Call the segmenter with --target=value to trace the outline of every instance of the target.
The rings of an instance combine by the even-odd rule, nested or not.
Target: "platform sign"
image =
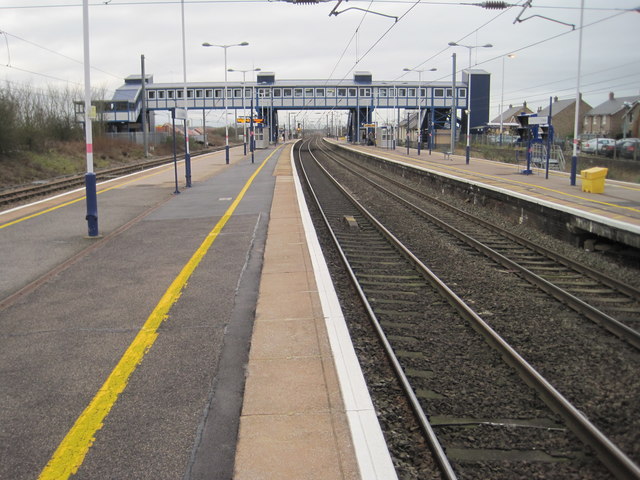
[[[375,128],[376,126],[376,124],[374,123],[371,123],[367,124],[363,124],[363,127],[366,128]]]
[[[548,116],[536,117],[531,116],[529,117],[528,118],[528,124],[531,125],[545,125],[549,124],[549,118]]]
[[[237,119],[237,123],[251,123],[251,118],[249,117],[238,117]],[[254,118],[253,121],[253,123],[263,123],[263,119],[261,118]]]
[[[175,119],[184,120],[186,120],[188,117],[187,110],[183,108],[176,108],[175,111]]]

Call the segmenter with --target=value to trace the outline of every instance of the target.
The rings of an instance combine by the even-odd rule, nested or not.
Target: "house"
[[[589,111],[586,115],[583,121],[583,133],[591,137],[599,137],[620,138],[624,136],[629,137],[638,137],[640,125],[639,119],[640,105],[640,96],[635,96],[615,98],[614,92],[610,92],[608,100]]]
[[[575,98],[560,100],[555,96],[550,106],[544,108],[540,108],[537,113],[538,116],[549,116],[549,110],[551,107],[551,115],[555,138],[559,139],[566,138],[573,138],[575,121]],[[581,134],[580,130],[583,124],[585,116],[592,109],[589,104],[582,100],[582,94],[580,94],[580,105],[579,109],[578,134]]]
[[[503,132],[507,132],[518,127],[519,125],[516,119],[517,116],[523,113],[529,114],[533,112],[528,108],[526,100],[522,106],[517,106],[509,105],[508,109],[502,112],[502,115],[499,115],[491,121],[487,126],[499,134],[501,125],[503,129]]]
[[[403,144],[408,139],[410,144],[415,145],[418,140],[418,134],[417,130],[418,120],[418,116],[417,112],[407,112],[407,118],[401,119],[396,133],[398,141]],[[447,128],[437,129],[433,132],[432,144],[433,148],[437,148],[441,146],[450,145],[451,130]],[[429,132],[425,129],[423,132],[422,142],[424,147],[428,146],[429,137],[428,136]],[[460,132],[460,125],[458,128],[456,137],[459,139],[462,132]]]

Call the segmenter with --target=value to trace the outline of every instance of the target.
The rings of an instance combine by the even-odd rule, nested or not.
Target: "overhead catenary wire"
[[[0,65],[1,67],[20,71],[24,73],[27,73],[58,81],[64,82],[70,84],[78,86],[82,86],[82,84],[80,83],[57,77],[51,75],[33,71],[28,69],[21,68],[17,66],[13,65]]]
[[[180,4],[181,0],[145,0],[123,1],[119,2],[116,0],[98,0],[89,4],[90,7],[107,7],[111,8],[119,6],[152,5],[169,5]],[[74,3],[42,4],[38,3],[24,5],[24,3],[14,5],[0,6],[0,10],[19,9],[48,8],[65,8],[78,7],[82,5],[80,2]],[[184,4],[211,4],[234,3],[272,3],[279,0],[185,0]],[[420,4],[427,5],[452,6],[483,6],[482,3],[495,3],[493,2],[473,2],[451,1],[423,0]],[[640,11],[640,7],[627,8],[605,7],[585,7],[585,10],[598,11],[612,11],[616,10],[633,11]],[[579,10],[581,7],[550,5],[535,5],[539,8],[573,10]],[[372,0],[376,3],[393,4],[413,4],[414,0]],[[371,0],[348,0],[352,3],[361,1],[366,2],[373,1]]]
[[[46,51],[50,53],[61,57],[78,64],[82,65],[83,61],[69,56],[37,43],[14,34],[10,33],[5,30],[0,30],[0,33],[4,34],[6,37],[11,36],[11,37],[36,47]],[[107,75],[120,79],[121,77],[120,75],[116,75],[106,71],[92,65],[92,70],[98,71]],[[8,42],[7,43],[7,49],[9,49]]]
[[[575,30],[568,30],[555,35],[550,36],[546,38],[532,42],[526,45],[515,48],[509,51],[509,53],[517,53],[543,44],[580,30],[580,27]],[[636,11],[633,9],[625,9],[621,11],[619,9],[613,14],[584,25],[583,29],[611,20],[625,14]],[[420,63],[415,68],[422,66],[436,58],[451,47],[447,47]],[[497,18],[496,16],[481,26],[473,30],[464,36],[458,41],[462,41],[472,35],[480,29],[483,28]],[[505,54],[501,54],[487,59],[475,65],[481,65],[489,63],[501,58]],[[524,87],[520,90],[526,91],[538,87]],[[457,70],[456,74],[464,70],[466,66]],[[436,81],[444,79],[448,77],[448,75],[438,78]],[[551,94],[556,92],[551,92],[546,95],[547,100]],[[504,14],[505,10],[498,15]],[[401,78],[405,75],[403,75],[397,78]],[[509,94],[514,93],[509,91]],[[570,80],[574,78],[572,76]],[[551,83],[560,83],[558,82]]]
[[[459,39],[454,42],[458,43],[462,42],[472,35],[493,22],[503,15],[507,13],[509,9],[522,5],[520,4],[526,0],[518,0],[518,3],[511,5],[505,10],[499,13],[495,16]],[[446,46],[436,53],[411,69],[412,70],[418,69],[426,64],[430,62],[442,54],[450,49],[452,47]],[[404,77],[408,72],[404,72],[404,73],[398,76],[394,81],[398,80]],[[438,79],[441,80],[449,77],[449,73],[444,76]],[[464,69],[464,67],[456,72],[456,74]]]

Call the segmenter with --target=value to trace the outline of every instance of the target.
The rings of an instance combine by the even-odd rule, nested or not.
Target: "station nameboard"
[[[251,118],[249,117],[238,117],[237,119],[237,123],[251,123]],[[264,120],[261,118],[254,118],[253,121],[253,123],[263,123]]]
[[[549,122],[549,117],[547,116],[544,116],[540,117],[528,117],[528,124],[531,125],[547,125]]]

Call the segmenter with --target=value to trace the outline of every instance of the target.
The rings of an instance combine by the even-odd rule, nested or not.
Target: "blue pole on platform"
[[[421,152],[422,134],[422,125],[421,110],[420,106],[418,106],[418,110],[417,129],[418,127],[417,134],[417,153],[419,156]]]
[[[526,157],[526,168],[522,173],[526,175],[529,175],[533,173],[531,169],[532,144],[532,140],[528,140],[527,146]]]
[[[181,0],[181,16],[182,48],[183,70],[183,96],[184,118],[184,128],[185,150],[185,175],[186,187],[192,187],[191,178],[191,161],[189,141],[188,126],[187,85],[186,62],[186,52],[185,29],[184,0]]]
[[[253,100],[253,94],[251,98],[250,122],[250,142],[251,162],[253,164],[255,160],[254,152],[255,150],[255,139],[254,134],[255,136],[254,122],[253,111],[254,113]]]
[[[409,142],[410,138],[409,131],[409,124],[410,116],[407,112],[407,128],[406,139],[407,155],[409,155],[410,154],[409,149]]]
[[[433,89],[431,89],[432,91],[432,99],[431,103],[432,107],[430,111],[430,118],[429,139],[429,155],[431,155],[434,144],[434,111],[435,111],[433,107],[434,104],[433,99]]]
[[[175,108],[171,109],[172,117],[172,121],[173,143],[173,151],[174,169],[174,173],[175,189],[174,194],[180,194],[178,183],[177,157],[176,146],[176,141],[175,118]]]
[[[96,180],[96,176],[94,172],[89,172],[85,174],[86,200],[86,209],[87,211],[86,218],[88,225],[88,236],[95,237],[99,235],[98,222],[98,208],[97,201]]]
[[[186,182],[185,187],[192,187],[191,178],[191,165],[189,148],[188,125],[188,121],[185,117],[184,123],[185,137],[185,178]],[[185,107],[185,112],[187,111]]]
[[[574,133],[572,155],[571,164],[570,183],[571,187],[576,185],[577,166],[578,158],[579,126],[579,115],[581,98],[580,93],[581,58],[582,52],[582,38],[584,14],[584,0],[581,0],[580,26],[579,31],[578,58],[577,71],[574,120]]]
[[[83,32],[84,54],[84,90],[85,95],[84,110],[87,172],[85,176],[87,214],[86,219],[88,223],[88,237],[99,237],[98,222],[98,214],[96,184],[96,177],[94,172],[93,159],[92,124],[91,114],[92,110],[91,99],[90,70],[89,26],[89,21],[88,0],[83,0]]]
[[[547,146],[545,174],[545,179],[549,179],[549,166],[551,153],[551,149],[553,145],[553,138],[552,115],[552,108],[553,104],[552,97],[550,97],[549,100],[548,126],[547,139],[547,143],[546,148]]]

